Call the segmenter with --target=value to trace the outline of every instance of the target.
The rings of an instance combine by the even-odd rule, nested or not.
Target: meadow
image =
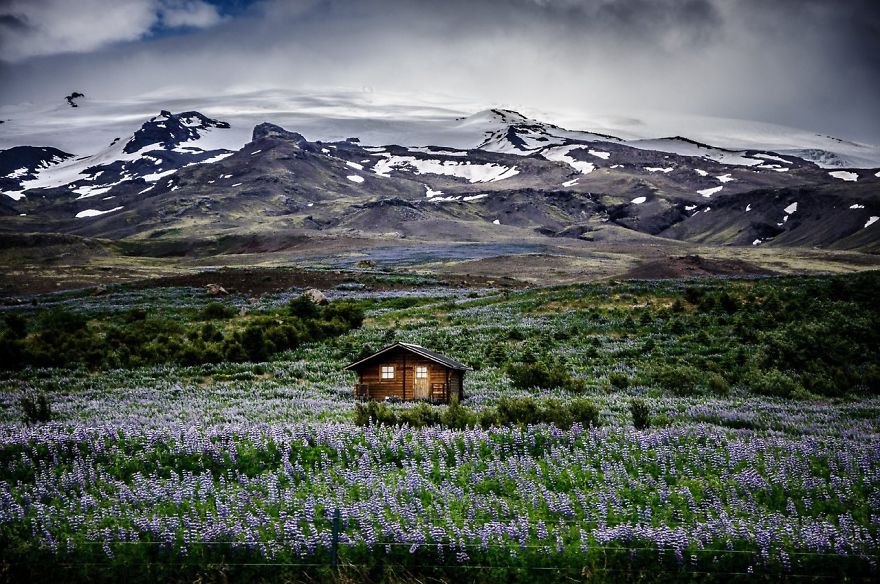
[[[370,292],[353,286],[330,291],[331,305],[312,313],[295,291],[266,295],[256,301],[235,296],[217,301],[198,288],[112,288],[103,296],[77,292],[39,296],[34,305],[3,309],[4,371],[0,373],[0,574],[8,581],[175,581],[595,581],[866,580],[877,579],[880,531],[880,310],[875,301],[880,273],[845,276],[602,283],[517,291],[449,288],[430,280],[405,291]],[[346,364],[395,340],[418,343],[470,364],[461,408],[408,403],[385,405],[383,416],[359,417]],[[282,342],[249,350],[245,330],[287,329]],[[44,346],[66,326],[76,326],[67,363]],[[106,351],[108,337],[138,333],[138,352]],[[338,547],[333,546],[333,514],[340,516]]]

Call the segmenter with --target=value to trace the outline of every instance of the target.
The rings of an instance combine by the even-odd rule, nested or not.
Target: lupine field
[[[406,290],[378,293],[348,288],[326,292],[335,308],[298,330],[285,309],[300,291],[268,295],[256,302],[231,295],[224,313],[203,290],[111,288],[103,297],[76,292],[41,296],[31,305],[2,309],[5,371],[0,373],[0,575],[8,581],[473,581],[876,581],[880,574],[880,310],[875,302],[880,274],[848,276],[607,283],[517,291],[447,288],[432,282]],[[395,340],[418,343],[470,364],[463,405],[471,417],[463,428],[444,423],[354,424],[353,376],[341,367]],[[70,366],[39,364],[50,357],[41,336],[49,312],[56,327],[79,315],[77,334],[98,340],[133,331],[152,335],[129,353],[90,352]],[[547,408],[588,399],[600,412],[596,424],[503,423],[481,414],[512,398],[530,398]],[[288,343],[238,351],[233,341],[259,318],[280,322]],[[338,568],[331,568],[333,515],[339,510]],[[638,399],[648,407],[648,420],[636,427],[630,408]],[[443,413],[447,406],[389,404],[401,416],[421,406]],[[339,324],[358,309],[365,318]],[[178,343],[173,352],[156,345]]]

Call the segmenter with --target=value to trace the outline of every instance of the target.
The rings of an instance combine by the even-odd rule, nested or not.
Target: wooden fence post
[[[340,519],[340,512],[338,506],[334,512],[332,526],[331,553],[331,570],[336,571],[338,567],[338,549],[339,541]]]

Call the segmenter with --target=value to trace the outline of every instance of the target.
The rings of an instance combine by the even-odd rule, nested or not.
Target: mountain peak
[[[174,114],[167,110],[161,110],[159,115],[152,118],[141,126],[125,146],[124,152],[131,154],[149,146],[158,146],[164,149],[171,149],[184,142],[196,140],[202,136],[202,132],[211,128],[229,129],[230,125],[226,122],[210,118],[196,111],[190,111]]]
[[[271,138],[280,139],[293,142],[301,146],[307,143],[306,138],[297,132],[290,132],[279,126],[271,123],[262,123],[254,127],[252,138],[253,142],[263,139]]]

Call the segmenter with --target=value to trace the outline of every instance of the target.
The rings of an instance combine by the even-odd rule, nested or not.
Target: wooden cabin
[[[354,391],[356,398],[363,399],[384,400],[389,397],[396,397],[405,401],[424,399],[448,404],[451,397],[456,396],[460,402],[464,398],[463,387],[464,372],[471,369],[456,360],[414,344],[398,342],[343,368],[358,373],[358,379]]]

